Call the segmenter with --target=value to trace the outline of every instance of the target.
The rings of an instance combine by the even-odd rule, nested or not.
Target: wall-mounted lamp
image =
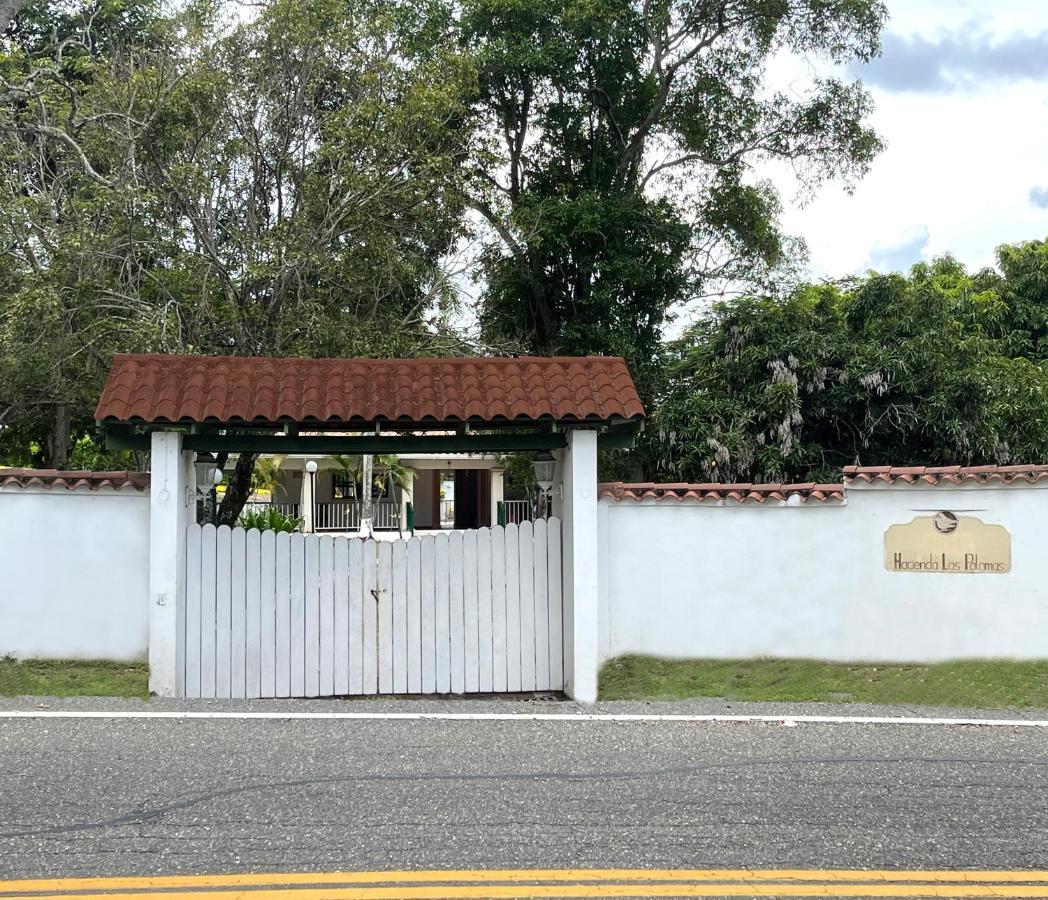
[[[532,462],[536,481],[542,494],[551,495],[560,491],[559,486],[555,489],[553,488],[556,472],[556,460],[549,451],[539,451]]]
[[[197,493],[201,495],[206,494],[223,481],[223,471],[216,466],[217,460],[213,454],[205,452],[196,454],[194,465]]]

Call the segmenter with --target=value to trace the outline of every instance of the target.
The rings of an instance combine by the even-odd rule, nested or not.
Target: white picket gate
[[[178,660],[184,697],[195,698],[311,697],[374,694],[478,693],[559,690],[563,688],[563,665],[560,520],[552,518],[519,524],[386,541],[190,525],[187,536],[183,631]]]

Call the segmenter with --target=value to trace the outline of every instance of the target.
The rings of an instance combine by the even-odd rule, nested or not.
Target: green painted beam
[[[603,432],[598,434],[598,449],[626,449],[634,447],[636,443],[637,431],[623,432]]]
[[[564,433],[522,433],[516,434],[340,436],[336,435],[285,436],[273,435],[185,435],[183,445],[186,450],[273,453],[356,454],[497,452],[558,449],[567,446]]]
[[[566,433],[562,431],[549,431],[455,434],[346,435],[328,434],[301,435],[297,434],[262,433],[258,430],[219,432],[211,427],[191,429],[183,438],[186,450],[272,453],[365,454],[424,452],[505,452],[561,449],[567,446]],[[106,446],[112,450],[149,450],[150,433],[127,424],[105,423]],[[598,435],[598,447],[605,449],[634,447],[641,423],[615,423]]]

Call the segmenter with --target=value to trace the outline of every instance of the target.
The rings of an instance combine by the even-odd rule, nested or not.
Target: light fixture
[[[552,493],[556,470],[556,460],[549,451],[541,451],[534,457],[533,464],[535,479],[543,495]]]
[[[217,468],[215,455],[204,452],[196,454],[194,465],[196,480],[196,489],[199,494],[206,494],[222,481],[222,475],[221,470]]]
[[[318,465],[316,461],[310,458],[305,464],[305,469],[310,475],[314,475],[318,470]]]

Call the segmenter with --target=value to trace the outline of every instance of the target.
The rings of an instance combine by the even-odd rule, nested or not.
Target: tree
[[[653,430],[657,436],[659,478],[727,481],[836,480],[842,465],[975,464],[1043,461],[1048,458],[1048,365],[1043,354],[1043,312],[1048,306],[1048,282],[1030,276],[1039,261],[1043,273],[1043,244],[1000,248],[999,257],[1004,275],[989,270],[970,275],[951,257],[914,266],[909,276],[873,274],[848,285],[805,285],[784,298],[750,297],[716,306],[669,349],[671,376],[654,415]]]
[[[439,264],[457,235],[463,205],[458,174],[469,135],[465,102],[473,86],[470,64],[444,39],[426,40],[443,14],[440,6],[365,0],[271,0],[247,24],[224,20],[221,5],[191,4],[175,16],[154,15],[147,28],[117,29],[103,42],[93,13],[83,15],[79,30],[38,55],[17,46],[7,57],[0,131],[6,135],[0,237],[12,252],[0,314],[0,343],[12,371],[0,371],[0,406],[17,412],[9,421],[32,430],[28,410],[38,403],[24,386],[55,384],[50,399],[86,416],[112,349],[261,355],[408,355],[432,350],[433,320],[450,295]],[[248,494],[255,456],[240,454],[217,519],[232,524]],[[48,302],[56,306],[54,336],[38,343],[36,370],[55,377],[41,379],[27,367],[34,319]],[[87,371],[67,372],[68,359],[91,359]]]
[[[534,353],[620,353],[628,358],[644,395],[653,396],[661,332],[677,303],[700,296],[727,279],[759,281],[790,258],[793,248],[777,227],[777,192],[755,174],[757,164],[775,160],[792,166],[808,189],[831,177],[849,181],[864,172],[881,143],[864,122],[871,102],[859,85],[832,78],[813,80],[807,90],[773,91],[767,82],[766,63],[781,51],[837,60],[867,60],[875,54],[886,11],[880,0],[658,0],[466,0],[462,14],[463,39],[479,67],[478,130],[474,148],[471,204],[491,232],[481,264],[486,286],[481,318],[490,339],[512,338]]]

